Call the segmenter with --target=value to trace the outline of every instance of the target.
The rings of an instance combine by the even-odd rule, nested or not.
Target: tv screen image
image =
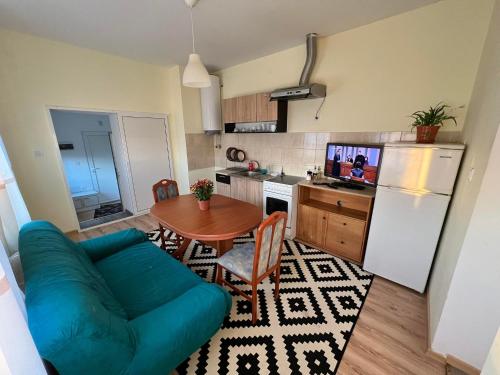
[[[381,158],[382,146],[347,144],[327,143],[325,166],[325,176],[336,178],[346,181],[359,183],[374,186],[376,185]]]

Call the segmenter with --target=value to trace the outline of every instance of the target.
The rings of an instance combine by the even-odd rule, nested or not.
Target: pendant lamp
[[[186,4],[190,9],[191,26],[192,36],[192,48],[193,52],[189,55],[188,62],[184,70],[183,77],[183,85],[187,87],[200,88],[206,87],[210,87],[211,84],[208,72],[203,63],[201,59],[199,54],[196,53],[195,48],[194,26],[193,19],[192,10],[196,5],[199,0],[184,0]]]

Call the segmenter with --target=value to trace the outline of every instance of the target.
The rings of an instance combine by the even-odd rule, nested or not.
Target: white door
[[[103,133],[84,133],[84,137],[87,156],[91,170],[96,190],[98,194],[99,203],[101,204],[120,200],[120,196],[116,172],[110,140],[109,132]]]
[[[377,190],[363,268],[368,271],[423,293],[425,287],[448,205],[450,196],[429,193],[423,194],[397,189],[378,186]]]
[[[156,118],[123,116],[122,118],[125,140],[127,151],[137,212],[145,211],[151,208],[154,202],[152,192],[152,185],[162,179],[172,179],[172,174],[169,149],[167,136],[167,125],[164,118]]]
[[[443,194],[451,194],[460,163],[463,152],[463,149],[455,149],[431,147],[394,147],[386,146],[384,150],[382,164],[378,184],[384,186],[400,187],[406,189],[428,191]]]

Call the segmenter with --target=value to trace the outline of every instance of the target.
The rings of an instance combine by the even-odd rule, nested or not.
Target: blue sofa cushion
[[[104,278],[114,295],[126,312],[129,319],[133,319],[168,302],[184,293],[198,284],[205,282],[184,265],[170,256],[166,256],[165,252],[148,242],[143,242],[129,247],[124,250],[114,254],[95,263],[96,268]]]

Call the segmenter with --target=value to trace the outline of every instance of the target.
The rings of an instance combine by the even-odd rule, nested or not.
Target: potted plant
[[[200,210],[205,211],[209,209],[210,203],[210,199],[213,193],[214,185],[212,181],[208,179],[200,179],[190,186],[190,190],[197,199]]]
[[[454,116],[448,115],[445,110],[450,107],[447,104],[439,103],[434,107],[431,106],[428,111],[422,110],[414,112],[410,117],[414,120],[411,125],[413,130],[416,126],[417,132],[417,143],[434,143],[439,129],[443,125],[445,121],[452,120],[457,126],[456,117]]]

